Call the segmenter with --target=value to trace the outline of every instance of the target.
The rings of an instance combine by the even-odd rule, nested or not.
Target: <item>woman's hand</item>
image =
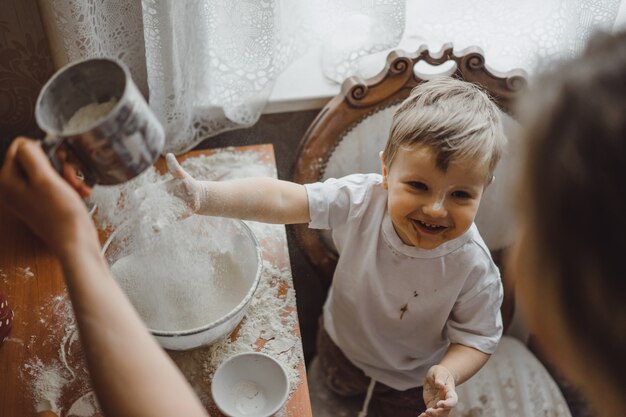
[[[0,170],[0,202],[21,219],[58,255],[66,254],[83,237],[97,241],[97,233],[79,193],[86,191],[76,178],[78,190],[68,183],[55,171],[40,145],[37,141],[21,137],[14,140],[7,152],[4,164]]]
[[[453,375],[448,368],[440,365],[434,365],[429,370],[425,379],[423,388],[424,392],[424,401],[428,409],[418,417],[444,417],[449,416],[451,409],[456,406],[458,399],[455,389],[455,380]]]

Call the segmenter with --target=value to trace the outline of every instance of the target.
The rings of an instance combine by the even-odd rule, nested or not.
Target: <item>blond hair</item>
[[[415,87],[408,98],[401,104],[394,114],[389,137],[383,153],[385,164],[390,167],[399,149],[403,147],[426,146],[434,151],[438,167],[445,172],[451,161],[471,161],[477,165],[486,167],[488,178],[491,178],[496,165],[506,145],[506,138],[504,133],[499,110],[495,104],[485,92],[474,84],[449,77],[437,77]]]

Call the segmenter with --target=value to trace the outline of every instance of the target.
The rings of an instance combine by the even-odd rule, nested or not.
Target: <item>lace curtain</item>
[[[403,34],[405,9],[404,0],[106,0],[41,0],[40,5],[57,64],[93,56],[116,57],[126,63],[139,87],[149,98],[150,105],[165,126],[167,138],[165,151],[180,153],[189,149],[205,138],[224,131],[252,125],[259,117],[278,75],[291,63],[316,44],[326,44],[324,64],[328,77],[339,81],[354,71],[355,63],[360,56],[390,48],[397,44]]]
[[[359,71],[359,58],[394,47],[401,41],[407,20],[405,38],[432,43],[451,41],[458,47],[480,45],[485,51],[489,62],[503,69],[518,67],[532,69],[540,57],[557,57],[570,55],[580,50],[592,29],[598,26],[611,27],[619,6],[619,0],[527,0],[523,1],[477,0],[471,2],[453,0],[258,0],[39,0],[44,23],[57,65],[92,56],[116,57],[127,64],[138,86],[149,99],[150,105],[165,126],[167,138],[165,151],[184,152],[206,138],[228,130],[250,126],[258,120],[276,79],[287,66],[314,46],[323,45],[319,69],[330,79],[338,82]]]

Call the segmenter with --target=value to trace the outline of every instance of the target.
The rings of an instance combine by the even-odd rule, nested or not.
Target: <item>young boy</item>
[[[393,416],[446,416],[457,401],[455,387],[469,378],[481,368],[495,349],[502,332],[500,312],[502,290],[499,273],[473,222],[484,190],[489,183],[505,142],[497,107],[484,92],[471,84],[445,77],[434,79],[416,87],[395,113],[388,142],[381,156],[382,174],[357,174],[320,183],[303,185],[267,178],[252,178],[221,182],[202,182],[194,180],[179,166],[172,154],[167,156],[168,165],[175,178],[175,193],[186,201],[194,212],[274,223],[309,223],[310,227],[330,229],[339,254],[339,259],[325,307],[318,342],[320,362],[330,388],[342,395],[367,394],[363,413],[372,415]]]

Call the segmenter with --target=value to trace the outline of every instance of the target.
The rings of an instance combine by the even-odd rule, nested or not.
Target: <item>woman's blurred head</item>
[[[540,77],[521,107],[525,129],[526,156],[519,192],[519,205],[522,229],[512,269],[516,275],[523,308],[532,331],[551,360],[573,381],[582,387],[598,410],[615,415],[626,415],[626,401],[622,396],[626,382],[626,44],[626,33],[611,35],[596,35],[580,57],[560,64],[558,68]]]

